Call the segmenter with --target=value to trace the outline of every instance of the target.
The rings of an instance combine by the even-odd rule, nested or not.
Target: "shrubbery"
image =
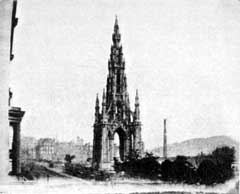
[[[159,158],[152,155],[154,154],[146,153],[145,157],[141,158],[140,158],[138,154],[134,152],[131,156],[132,157],[127,158],[126,162],[121,163],[119,162],[115,159],[115,161],[114,168],[116,172],[124,171],[127,174],[134,177],[150,178],[153,179],[159,178],[160,170],[160,165],[158,161],[156,160]]]
[[[216,148],[211,154],[206,155],[202,155],[195,157],[189,159],[200,161],[198,166],[193,166],[191,162],[189,162],[188,158],[184,156],[177,156],[174,161],[166,160],[160,165],[158,161],[158,157],[153,156],[153,154],[146,153],[145,157],[141,158],[139,156],[136,152],[124,162],[120,163],[115,159],[114,169],[117,172],[123,171],[127,174],[133,177],[137,177],[155,179],[159,179],[167,181],[178,182],[184,182],[189,184],[193,184],[197,183],[204,184],[208,185],[216,183],[222,183],[229,179],[233,177],[234,173],[233,170],[232,165],[234,161],[234,156],[235,152],[234,148],[224,147],[220,148]]]
[[[234,161],[234,148],[224,147],[215,149],[211,154],[206,155],[202,154],[195,157],[178,156],[172,161],[168,159],[164,161],[160,164],[158,160],[159,158],[150,153],[146,153],[144,157],[140,157],[139,152],[133,152],[130,157],[127,158],[125,162],[120,162],[115,157],[114,162],[114,168],[116,172],[123,172],[128,177],[149,178],[147,179],[158,180],[185,183],[192,184],[196,184],[196,183],[209,185],[217,183],[222,183],[229,179],[233,177],[233,170],[232,165]],[[96,171],[91,168],[83,166],[79,164],[71,164],[71,160],[75,157],[69,155],[65,157],[66,162],[65,167],[65,171],[69,174],[79,177],[87,179],[106,180],[110,179],[112,175],[107,172],[103,171]]]
[[[90,167],[86,167],[80,164],[67,164],[69,165],[65,165],[65,173],[69,174],[70,175],[85,179],[94,179],[100,181],[104,181],[109,179],[110,178],[110,174],[108,172],[102,171],[98,171],[92,170],[94,169]]]
[[[234,161],[234,158],[235,152],[234,148],[224,147],[220,148],[218,148],[214,150],[211,154],[204,156],[203,155],[203,160],[200,164],[197,170],[198,176],[200,180],[200,183],[206,184],[221,183],[226,182],[224,181],[228,180],[233,177],[234,173],[234,171],[232,165]]]
[[[162,163],[161,168],[161,178],[164,180],[168,180],[176,182],[181,182],[192,183],[196,182],[196,170],[193,165],[189,162],[188,162],[186,157],[184,156],[177,156],[175,160],[173,162],[169,160],[166,160]]]

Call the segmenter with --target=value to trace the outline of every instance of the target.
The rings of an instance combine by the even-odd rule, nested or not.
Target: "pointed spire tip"
[[[105,101],[106,96],[105,93],[105,88],[103,88],[103,93],[102,97]]]
[[[116,14],[115,16],[115,25],[114,23],[115,29],[117,27],[118,29],[118,18]]]
[[[99,102],[98,93],[96,95],[96,107],[100,106],[99,105]]]

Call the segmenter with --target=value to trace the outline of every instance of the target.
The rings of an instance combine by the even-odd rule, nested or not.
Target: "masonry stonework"
[[[115,18],[114,31],[112,35],[112,39],[113,43],[111,49],[110,58],[108,62],[108,71],[106,91],[103,88],[102,103],[102,107],[100,112],[100,107],[98,94],[96,98],[94,130],[93,147],[93,162],[92,164],[95,169],[103,169],[110,170],[113,168],[114,158],[114,137],[116,133],[119,137],[119,155],[121,161],[125,161],[133,152],[137,152],[142,155],[144,148],[141,136],[141,127],[139,103],[138,91],[136,91],[135,104],[135,110],[131,112],[130,106],[129,95],[127,89],[127,80],[125,72],[125,61],[123,55],[121,43],[120,44],[121,36],[117,18]]]

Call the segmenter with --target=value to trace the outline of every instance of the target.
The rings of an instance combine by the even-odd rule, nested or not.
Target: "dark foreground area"
[[[61,174],[53,171],[45,166],[31,162],[32,163],[25,164],[22,168],[22,173],[16,178],[20,179],[33,180],[37,180],[41,178],[45,178],[49,179],[54,177],[54,178],[58,177],[60,178],[64,178],[66,177]]]
[[[22,173],[19,177],[28,180],[37,180],[40,178],[45,178],[48,180],[53,178],[71,178],[76,177],[88,181],[101,181],[106,182],[113,181],[137,179],[137,180],[163,182],[161,183],[198,185],[215,185],[222,184],[238,175],[238,171],[236,171],[234,156],[235,153],[234,148],[224,147],[215,149],[210,155],[199,154],[198,156],[192,157],[178,156],[172,160],[168,159],[165,160],[160,164],[157,157],[150,153],[146,153],[145,157],[139,157],[138,153],[134,153],[124,162],[120,162],[116,159],[113,167],[114,171],[111,172],[107,171],[97,171],[90,167],[79,164],[71,164],[71,156],[65,158],[68,159],[62,169],[54,168],[53,164],[45,166],[35,162],[24,164],[22,168]]]
[[[182,184],[174,184],[163,182],[153,184],[154,181],[148,181],[135,179],[130,180],[126,180],[123,182],[113,181],[115,182],[104,181],[106,182],[88,180],[78,179],[73,179],[53,178],[49,181],[43,178],[35,181],[18,181],[10,186],[8,184],[4,186],[0,185],[0,193],[23,194],[31,194],[35,193],[40,194],[51,193],[66,194],[73,194],[77,193],[86,194],[191,194],[235,194],[239,193],[238,186],[238,181],[239,180],[235,179],[228,181],[224,184],[220,184],[213,186],[209,186],[199,185],[201,186]]]
[[[200,185],[212,185],[224,183],[234,177],[234,175],[238,174],[235,164],[235,160],[234,156],[235,152],[234,148],[224,147],[216,148],[212,153],[207,155],[201,154],[194,157],[178,156],[173,160],[167,159],[160,164],[157,157],[150,153],[146,153],[145,157],[140,157],[137,153],[133,153],[125,162],[120,162],[115,158],[114,169],[115,173],[112,173],[104,171],[95,171],[91,168],[89,168],[76,164],[67,163],[65,166],[65,172],[73,176],[85,179],[91,179],[103,181],[119,178],[134,178],[154,180],[158,180],[166,182],[175,183],[193,184]]]

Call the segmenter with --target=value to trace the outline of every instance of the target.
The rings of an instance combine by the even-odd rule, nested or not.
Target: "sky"
[[[12,106],[21,106],[26,112],[22,122],[22,134],[26,136],[57,138],[62,141],[68,141],[80,136],[87,142],[92,142],[93,134],[94,110],[96,93],[101,94],[102,90],[106,85],[107,71],[107,62],[109,58],[114,21],[117,14],[121,33],[123,50],[126,63],[126,71],[131,107],[133,108],[136,88],[139,92],[142,127],[142,136],[147,149],[163,145],[163,119],[167,118],[168,143],[178,142],[192,138],[207,137],[218,135],[226,135],[239,139],[240,113],[240,37],[240,1],[234,0],[117,0],[110,1],[104,0],[33,0],[18,0],[17,16],[20,20],[15,30],[13,50],[15,57],[10,67],[10,86],[13,92]]]

